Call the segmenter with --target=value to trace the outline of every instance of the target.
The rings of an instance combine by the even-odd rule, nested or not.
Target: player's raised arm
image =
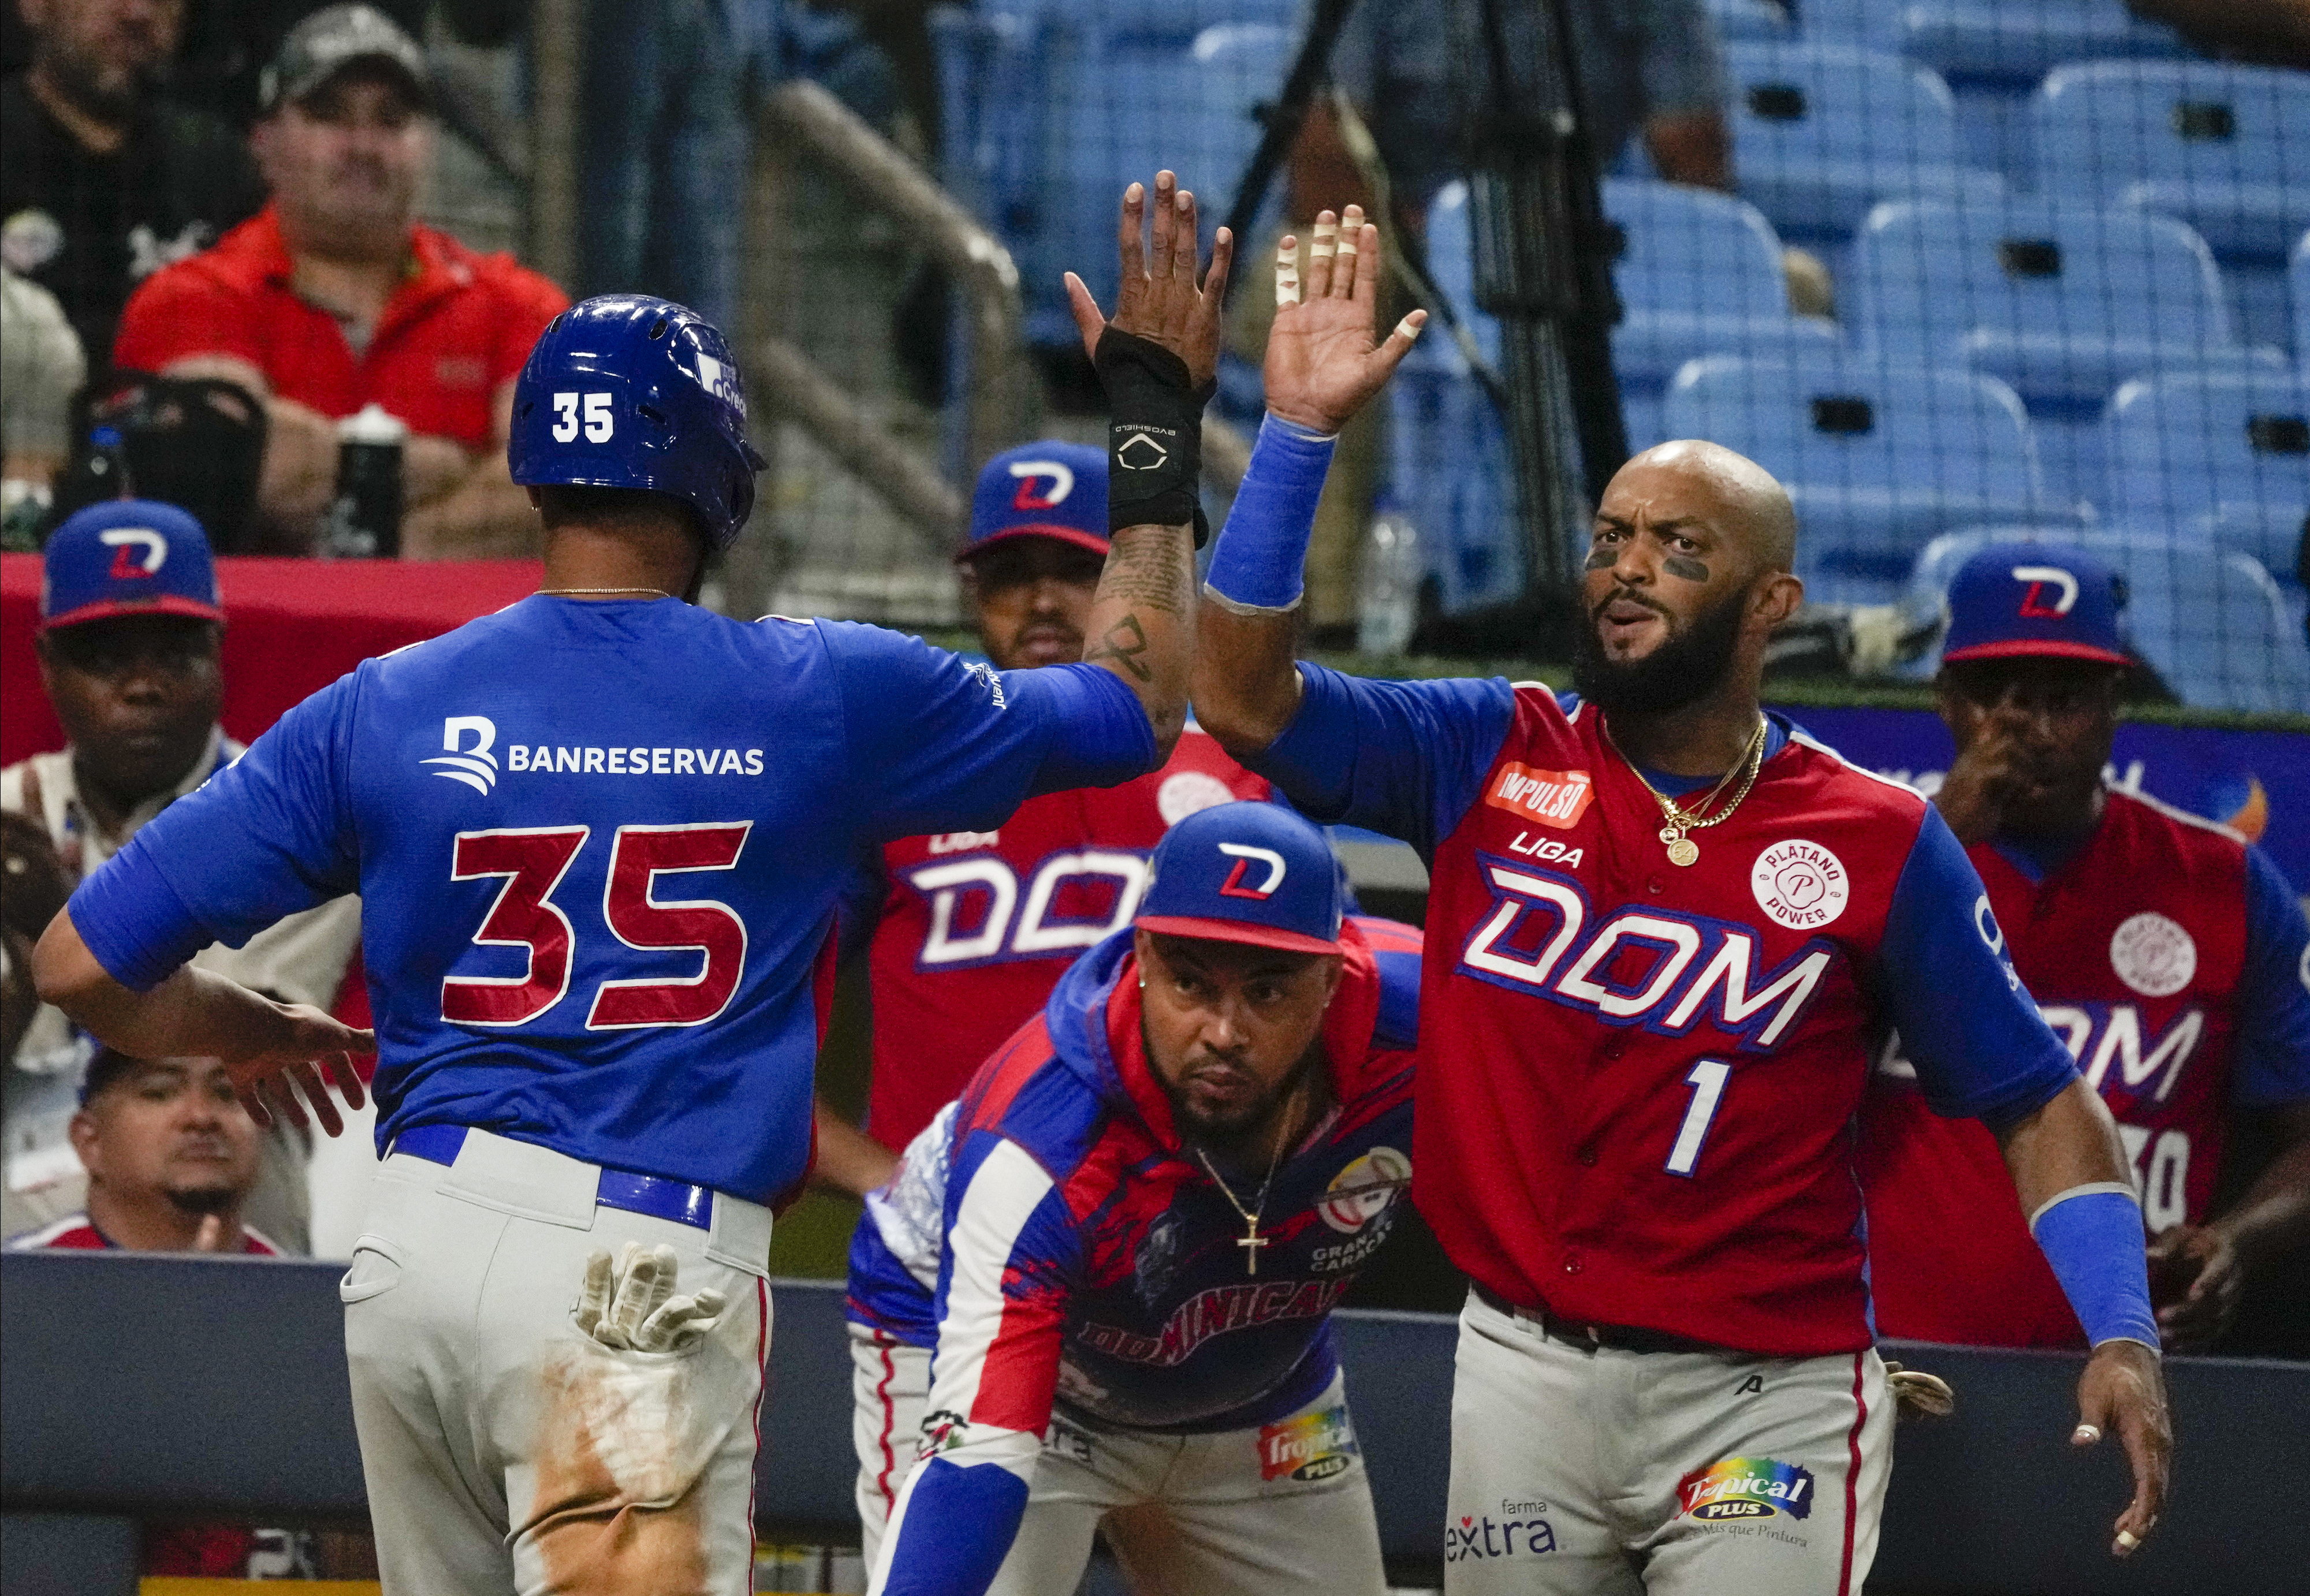
[[[1272,744],[1296,715],[1301,696],[1292,650],[1306,554],[1324,478],[1341,427],[1380,388],[1413,343],[1427,313],[1414,310],[1382,342],[1375,343],[1374,327],[1383,265],[1378,230],[1351,204],[1342,221],[1324,211],[1315,223],[1303,298],[1294,237],[1282,239],[1275,271],[1276,314],[1263,370],[1268,407],[1246,477],[1210,566],[1198,630],[1192,692],[1199,722],[1239,759],[1255,755]]]
[[[1134,182],[1124,195],[1119,223],[1121,284],[1114,317],[1104,317],[1082,281],[1071,271],[1064,279],[1074,316],[1109,403],[1109,551],[1087,626],[1084,660],[1113,672],[1138,697],[1150,719],[1160,759],[1168,757],[1185,724],[1194,597],[1194,550],[1203,540],[1198,503],[1202,412],[1215,386],[1221,307],[1232,252],[1232,235],[1220,229],[1208,273],[1198,285],[1198,214],[1194,198],[1167,169],[1154,182],[1151,253],[1146,242],[1148,193]]]

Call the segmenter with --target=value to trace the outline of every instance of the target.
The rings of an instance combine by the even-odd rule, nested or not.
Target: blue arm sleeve
[[[1979,877],[1938,811],[1929,807],[1895,891],[1879,953],[1880,986],[1928,1103],[1939,1115],[1980,1118],[1994,1126],[2007,1123],[2044,1105],[2077,1077],[2073,1063],[2014,973]]]
[[[133,990],[148,991],[212,941],[239,947],[276,921],[358,889],[359,854],[344,779],[352,706],[358,691],[358,673],[338,681],[293,708],[240,758],[195,793],[170,804],[76,891],[70,905],[74,926],[106,972]]]
[[[2262,849],[2247,848],[2247,958],[2242,983],[2232,1094],[2238,1106],[2261,1107],[2310,1099],[2310,924],[2290,884]]]
[[[849,740],[858,814],[867,833],[887,837],[996,827],[1029,796],[1082,786],[1113,786],[1155,768],[1156,746],[1144,708],[1122,681],[1102,667],[1072,664],[1002,672],[881,628],[822,621],[820,627],[836,669]]]
[[[1407,840],[1428,857],[1475,800],[1515,715],[1514,690],[1503,678],[1416,681],[1376,681],[1352,677],[1304,661],[1298,667],[1303,685],[1302,704],[1291,723],[1269,748],[1246,763],[1273,782],[1302,813],[1321,823],[1349,822]]]
[[[2132,1340],[2157,1350],[2161,1346],[2148,1289],[2143,1220],[2138,1200],[2129,1188],[2091,1185],[2056,1196],[2031,1219],[2032,1232],[2093,1347],[2111,1340]]]

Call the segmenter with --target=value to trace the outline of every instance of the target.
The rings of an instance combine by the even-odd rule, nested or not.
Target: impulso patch
[[[1571,829],[1580,820],[1594,796],[1593,774],[1586,770],[1561,771],[1534,768],[1511,761],[1500,768],[1486,793],[1485,802],[1518,817],[1556,829]]]

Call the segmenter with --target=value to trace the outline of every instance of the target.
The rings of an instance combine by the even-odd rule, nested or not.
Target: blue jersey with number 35
[[[747,626],[672,600],[598,603],[538,597],[362,666],[295,707],[236,764],[162,813],[74,896],[71,915],[91,952],[117,980],[146,990],[211,940],[236,945],[281,916],[357,889],[378,1044],[379,1145],[420,1123],[473,1125],[595,1162],[766,1200],[799,1181],[809,1161],[812,1077],[822,1013],[823,961],[840,891],[865,848],[919,832],[994,828],[1027,796],[1131,779],[1155,763],[1144,710],[1117,677],[1088,665],[1001,673],[872,626],[770,619]]]

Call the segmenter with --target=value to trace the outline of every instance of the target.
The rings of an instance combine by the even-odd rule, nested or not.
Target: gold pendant
[[[1689,866],[1697,861],[1699,851],[1696,844],[1685,837],[1680,837],[1669,844],[1666,852],[1670,862],[1679,866]]]

